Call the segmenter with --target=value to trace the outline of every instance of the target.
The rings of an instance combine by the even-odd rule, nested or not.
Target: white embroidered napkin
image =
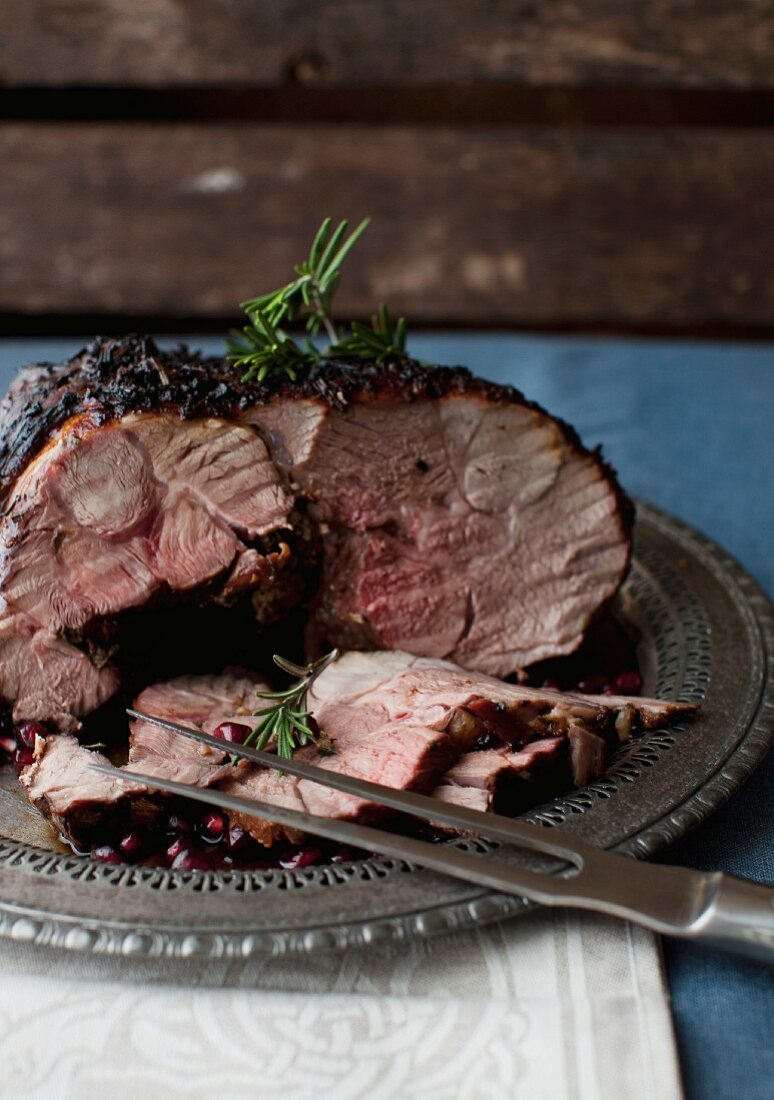
[[[81,1100],[93,1097],[130,1100],[146,1097],[281,1100],[447,1100],[680,1100],[682,1093],[657,939],[632,926],[586,915],[540,912],[504,924],[398,948],[276,960],[215,963],[114,960],[0,944],[0,1096],[5,1100]]]

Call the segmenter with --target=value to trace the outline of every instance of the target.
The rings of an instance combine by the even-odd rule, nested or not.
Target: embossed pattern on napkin
[[[308,1100],[309,1096],[342,1100],[429,1100],[437,1098],[567,1100],[678,1100],[682,1095],[657,943],[650,934],[623,924],[569,913],[534,913],[507,924],[385,951],[263,961],[175,964],[69,955],[0,944],[0,1097],[57,1100],[106,1095],[117,1100],[136,1100],[138,1087],[150,1095],[193,1098],[256,1096],[264,1100]]]

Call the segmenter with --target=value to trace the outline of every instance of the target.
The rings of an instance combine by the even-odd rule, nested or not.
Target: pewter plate
[[[235,958],[326,950],[430,935],[511,916],[527,908],[527,903],[384,858],[292,871],[182,872],[128,865],[103,865],[54,848],[48,827],[20,799],[14,777],[8,768],[0,792],[0,933],[15,940],[82,951],[129,956]],[[533,810],[527,818],[574,832],[601,846],[644,859],[703,820],[740,786],[763,756],[774,734],[774,708],[769,671],[774,645],[774,617],[770,603],[748,575],[718,547],[674,518],[640,505],[633,565],[615,612],[636,638],[647,694],[703,703],[699,716],[689,724],[647,734],[620,750],[603,780]],[[500,851],[496,857],[531,864],[535,858],[512,851]],[[456,841],[485,850],[494,846],[471,841]]]

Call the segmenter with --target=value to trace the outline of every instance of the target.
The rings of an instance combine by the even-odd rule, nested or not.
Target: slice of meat
[[[516,748],[540,737],[566,735],[570,722],[578,722],[597,732],[614,731],[618,715],[626,709],[631,723],[640,728],[651,728],[692,714],[697,708],[691,704],[638,697],[586,695],[508,683],[487,675],[468,671],[447,661],[416,657],[407,653],[351,652],[343,655],[326,669],[313,686],[310,698],[312,706],[359,704],[368,700],[370,706],[380,705],[393,714],[411,713],[415,716],[435,716],[451,709],[464,707]]]
[[[77,843],[83,838],[91,836],[105,821],[109,815],[116,814],[145,790],[140,784],[119,781],[91,770],[89,764],[96,763],[109,764],[108,759],[100,753],[82,746],[73,735],[53,735],[45,738],[37,738],[33,763],[24,769],[20,777],[20,782],[29,799],[52,823],[58,833]]]
[[[241,674],[226,672],[218,675],[204,676],[186,676],[148,687],[134,700],[134,708],[160,718],[166,718],[211,734],[222,721],[232,720],[252,726],[251,714],[257,707],[256,691],[267,687],[261,680]],[[130,725],[130,746],[127,768],[147,775],[205,787],[230,777],[235,771],[226,754],[145,721],[135,719]]]
[[[395,789],[429,791],[439,776],[460,754],[471,747],[478,732],[476,723],[453,710],[437,718],[433,724],[415,721],[408,715],[401,719],[390,718],[364,707],[349,708],[335,704],[315,710],[315,716],[335,746],[333,754],[322,754],[312,747],[301,749],[293,757],[326,770],[339,772],[380,783]],[[232,778],[220,786],[226,792],[312,814],[346,820],[370,821],[384,815],[383,808],[372,803],[272,769],[254,768],[243,776]],[[253,815],[231,814],[231,820],[267,847],[284,838],[297,841],[299,833]]]
[[[432,792],[433,796],[447,803],[464,806],[483,812],[492,810],[504,779],[512,779],[516,777],[528,782],[532,780],[535,773],[559,758],[566,746],[563,738],[555,737],[530,742],[524,749],[514,752],[506,747],[476,751],[465,754],[443,777],[441,782]]]
[[[378,653],[345,655],[328,668],[315,683],[308,700],[312,714],[334,748],[332,753],[320,753],[313,745],[299,751],[294,757],[326,770],[337,771],[399,789],[431,790],[440,774],[464,752],[470,749],[483,727],[466,709],[434,702],[429,706],[416,705],[401,691],[373,691],[375,678],[379,688],[391,671],[405,668],[405,654]],[[308,813],[350,820],[373,820],[384,812],[380,806],[270,769],[256,768],[221,785],[224,791]],[[266,847],[285,837],[295,842],[298,833],[250,815],[232,815],[232,820]]]

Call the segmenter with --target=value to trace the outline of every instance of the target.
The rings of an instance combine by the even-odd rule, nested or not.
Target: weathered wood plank
[[[489,0],[481,5],[457,0],[393,0],[377,4],[364,0],[148,0],[135,4],[109,0],[0,0],[0,82],[8,86],[32,85],[249,86],[277,87],[291,75],[303,82],[324,86],[415,85],[490,82],[510,84],[579,86],[594,85],[749,88],[774,86],[774,8],[769,0],[626,0]]]
[[[0,310],[7,312],[93,312],[218,316],[233,314],[238,301],[285,281],[324,214],[355,219],[371,214],[373,226],[349,261],[340,297],[343,312],[365,316],[381,298],[418,320],[517,324],[767,325],[774,315],[769,248],[774,220],[774,134],[762,131],[553,130],[499,129],[483,133],[432,128],[132,125],[12,123],[0,127]]]

